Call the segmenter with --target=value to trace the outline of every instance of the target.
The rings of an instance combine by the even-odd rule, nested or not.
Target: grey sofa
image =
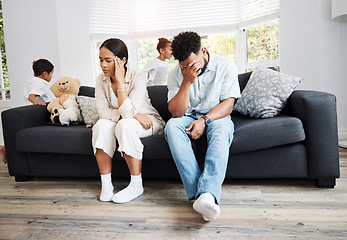
[[[283,178],[296,178],[314,180],[319,187],[334,187],[339,174],[339,163],[337,129],[336,100],[334,95],[322,92],[296,90],[290,97],[283,112],[279,116],[265,119],[255,119],[233,112],[232,116],[235,126],[234,138],[230,151],[228,167],[226,175],[226,179]],[[15,177],[16,181],[25,181],[32,177],[98,177],[99,173],[91,144],[92,130],[83,125],[55,126],[49,124],[49,114],[44,106],[25,106],[6,110],[2,114],[3,131],[10,175]],[[180,178],[163,134],[142,138],[144,146],[143,167],[143,178]],[[147,88],[152,103],[166,122],[171,116],[167,108],[167,86],[153,86]],[[116,150],[113,160],[113,177],[120,178],[129,178],[129,172],[125,162]],[[197,141],[193,141],[192,145],[202,167],[206,149],[206,138],[202,138]],[[94,96],[94,88],[81,86],[79,95]],[[244,88],[249,78],[251,73],[239,74],[240,89]]]

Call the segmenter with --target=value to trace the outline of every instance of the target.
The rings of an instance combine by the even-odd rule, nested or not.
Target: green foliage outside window
[[[236,61],[235,46],[235,42],[236,42],[234,33],[230,33],[232,34],[225,34],[211,35],[204,37],[202,37],[202,46],[207,48],[210,53],[221,55],[233,60]]]
[[[146,40],[141,40],[137,41],[138,55],[138,69],[142,70],[149,60],[151,59],[159,56],[159,54],[156,48],[158,43],[158,39],[148,39]],[[172,68],[177,65],[177,61],[172,57],[169,61],[170,67]],[[173,39],[169,39],[170,41]]]
[[[5,49],[4,31],[3,24],[3,19],[2,12],[0,12],[0,43],[1,53],[2,65],[3,73],[4,87],[9,87],[9,83],[8,76],[6,56]],[[0,3],[0,10],[2,10],[1,0]]]
[[[236,60],[235,53],[235,34],[234,33],[230,34],[224,34],[204,36],[202,38],[202,46],[207,48],[209,52],[216,54],[222,55],[231,59],[235,61]],[[143,70],[143,68],[149,60],[158,56],[158,52],[156,48],[158,41],[157,39],[150,39],[148,40],[143,40],[137,41],[138,53],[138,68]],[[172,69],[177,64],[177,60],[175,60],[172,57],[169,62]]]
[[[157,40],[153,39],[148,39],[150,40],[143,40],[137,41],[138,53],[138,67],[141,71],[142,70],[149,60],[153,58],[158,56],[158,53],[156,49]]]
[[[279,49],[278,42],[279,44],[278,31],[278,20],[274,21],[248,28],[247,31],[247,54],[248,62],[252,62],[268,60],[279,59]]]
[[[279,57],[279,49],[278,26],[278,20],[254,26],[247,28],[247,62],[254,62],[278,59]],[[236,33],[229,33],[227,34],[217,34],[205,36],[202,36],[202,46],[207,48],[210,53],[221,55],[226,57],[236,62]],[[155,39],[137,40],[138,60],[138,69],[142,70],[149,60],[159,56],[158,52],[156,48],[159,39]],[[169,62],[171,68],[175,67],[178,62],[172,57]],[[279,66],[273,66],[278,68],[279,71]],[[100,69],[99,65],[97,69]]]
[[[2,4],[0,0],[0,46],[2,70],[3,79],[0,81],[3,81],[3,86],[4,88],[8,88],[9,86],[8,71],[7,66],[7,62],[5,48],[4,32],[3,23]],[[8,100],[10,99],[10,90],[5,90],[5,92],[0,91],[0,100],[3,100],[3,96],[5,96],[5,99]]]

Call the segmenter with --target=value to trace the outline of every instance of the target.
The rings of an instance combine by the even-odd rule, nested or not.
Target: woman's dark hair
[[[34,61],[32,66],[33,70],[35,76],[41,76],[45,70],[48,74],[52,72],[54,68],[53,64],[49,61],[45,59],[40,59],[35,61]]]
[[[127,64],[128,60],[128,52],[127,47],[123,41],[117,38],[111,38],[106,40],[101,44],[100,49],[103,47],[107,48],[109,50],[116,56],[122,60],[125,56],[126,60],[125,65]]]
[[[157,49],[160,55],[160,49],[164,49],[165,48],[167,43],[171,43],[168,39],[164,38],[159,38],[158,41],[159,41],[157,45]]]
[[[190,32],[182,32],[175,36],[173,40],[171,45],[173,57],[179,61],[179,62],[184,61],[193,53],[198,54],[201,48],[201,39],[199,35],[195,32],[194,32],[188,31]]]

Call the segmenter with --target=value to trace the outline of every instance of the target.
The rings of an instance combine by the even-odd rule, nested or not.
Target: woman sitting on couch
[[[141,72],[127,67],[128,55],[128,51],[126,46],[122,40],[114,38],[106,40],[101,46],[99,53],[100,65],[103,72],[96,78],[95,94],[96,108],[100,118],[93,128],[92,145],[101,176],[101,181],[102,185],[100,199],[102,201],[112,201],[118,203],[125,203],[139,196],[143,193],[142,179],[141,174],[143,146],[139,138],[163,132],[164,122],[158,113],[150,103],[147,92],[145,77]],[[111,178],[112,164],[112,160],[116,147],[116,138],[119,146],[118,150],[127,163],[131,176],[130,184],[124,189],[114,194],[114,189]]]

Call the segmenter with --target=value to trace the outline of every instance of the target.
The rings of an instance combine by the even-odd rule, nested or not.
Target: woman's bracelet
[[[117,92],[124,92],[128,90],[125,89],[119,89],[121,90],[117,90]]]

